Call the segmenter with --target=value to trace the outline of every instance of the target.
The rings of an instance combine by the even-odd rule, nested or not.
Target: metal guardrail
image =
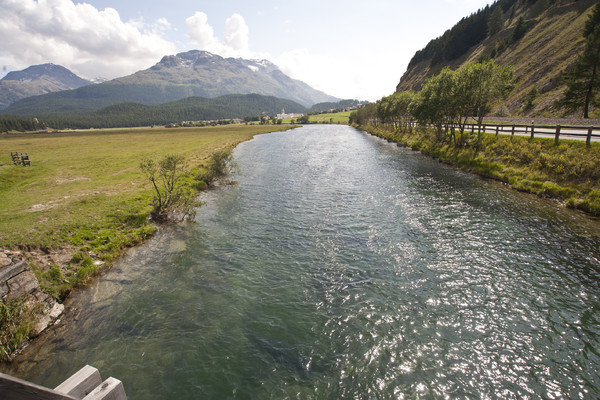
[[[465,132],[469,130],[473,133],[480,131],[486,133],[505,134],[527,136],[533,139],[535,137],[554,138],[556,145],[561,137],[565,138],[569,138],[586,141],[586,145],[590,146],[592,141],[600,141],[600,126],[553,125],[517,124],[480,124],[473,123],[471,124],[465,124],[464,128]],[[419,126],[418,122],[411,122],[410,125],[414,127]]]
[[[501,134],[522,135],[529,136],[533,139],[536,133],[540,136],[545,137],[553,136],[557,145],[561,136],[582,140],[585,138],[588,147],[591,143],[592,139],[596,138],[600,138],[600,126],[589,126],[559,125],[551,126],[553,125],[517,124],[508,125],[504,124],[481,124],[482,132]],[[465,126],[470,128],[472,132],[479,129],[479,125],[475,124],[469,124]]]

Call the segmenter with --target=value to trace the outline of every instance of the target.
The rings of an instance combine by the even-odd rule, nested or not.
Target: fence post
[[[513,123],[512,127],[511,136],[514,136],[515,132],[515,126]]]
[[[530,138],[533,139],[534,137],[534,126],[532,122],[531,129],[531,134]]]
[[[559,141],[559,139],[561,127],[562,126],[558,125],[556,126],[555,141],[555,145],[558,145]]]
[[[589,127],[588,130],[586,141],[586,146],[591,146],[592,127]]]
[[[496,125],[496,136],[498,136],[499,132],[499,125]]]

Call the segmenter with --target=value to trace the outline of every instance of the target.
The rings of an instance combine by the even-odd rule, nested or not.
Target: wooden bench
[[[21,162],[23,166],[31,166],[31,162],[28,153],[24,153],[26,154],[21,154]]]
[[[11,152],[11,156],[13,164],[18,165],[16,164],[20,164],[24,166],[31,166],[31,161],[29,157],[28,153],[23,154],[23,153],[19,154],[18,152]]]

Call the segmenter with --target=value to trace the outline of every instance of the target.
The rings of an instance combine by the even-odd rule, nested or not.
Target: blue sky
[[[464,17],[493,2],[486,0],[409,0],[285,1],[262,0],[256,1],[228,0],[213,1],[155,0],[0,0],[0,11],[3,16],[0,26],[0,61],[3,71],[0,75],[32,65],[50,62],[63,65],[84,78],[113,78],[126,75],[151,67],[165,55],[196,49],[205,50],[224,56],[271,60],[287,74],[329,94],[342,98],[376,100],[393,92],[413,54]]]

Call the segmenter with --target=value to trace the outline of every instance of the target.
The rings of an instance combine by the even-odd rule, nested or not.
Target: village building
[[[278,120],[279,119],[283,119],[298,118],[304,115],[305,114],[291,113],[285,113],[285,109],[283,108],[282,107],[282,112],[276,116]]]

